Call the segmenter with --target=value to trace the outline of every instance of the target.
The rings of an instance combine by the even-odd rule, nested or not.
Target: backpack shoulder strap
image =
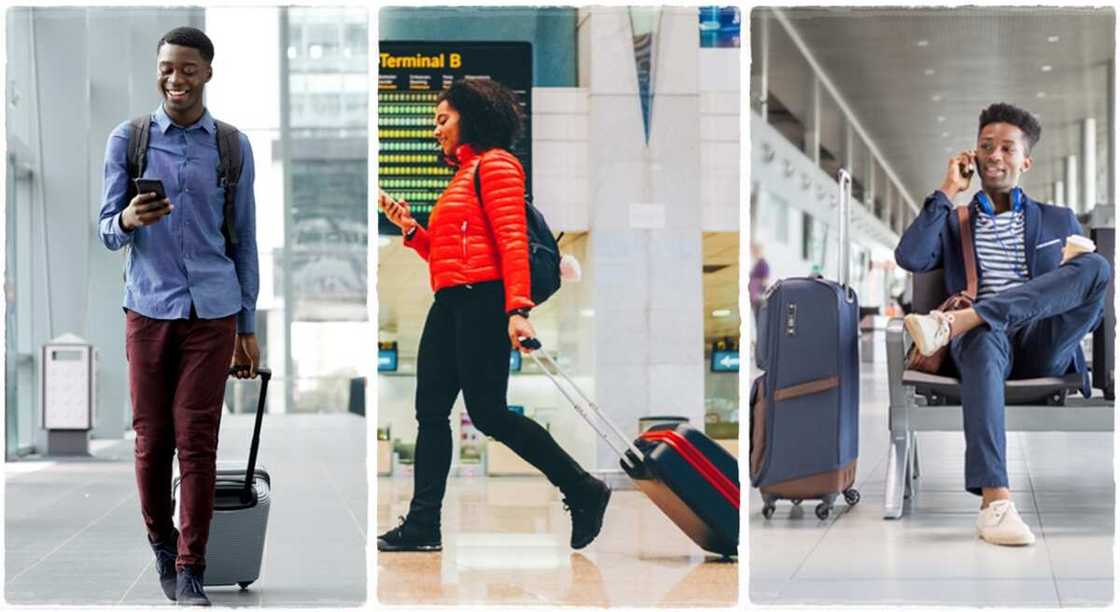
[[[215,120],[219,158],[218,175],[220,186],[224,187],[223,232],[226,240],[227,254],[231,254],[234,246],[239,242],[235,229],[235,205],[236,191],[242,168],[242,152],[240,144],[240,134],[236,127],[224,122]]]
[[[145,167],[150,131],[151,115],[149,114],[131,119],[129,123],[127,157],[128,170],[130,178],[134,179],[142,177]]]

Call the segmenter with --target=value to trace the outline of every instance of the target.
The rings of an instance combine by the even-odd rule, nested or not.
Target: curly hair
[[[978,136],[985,126],[994,123],[1007,123],[1018,127],[1023,133],[1027,141],[1027,154],[1037,144],[1041,135],[1041,125],[1036,116],[1030,112],[1010,104],[1000,102],[992,104],[981,112],[979,120]]]
[[[164,44],[169,44],[193,48],[197,50],[207,63],[211,63],[215,52],[213,44],[207,35],[199,29],[187,26],[172,29],[161,37],[157,45],[157,55]]]
[[[523,117],[519,102],[513,92],[498,82],[488,79],[458,79],[438,96],[437,102],[447,101],[460,115],[460,143],[470,145],[479,151],[495,148],[510,149],[521,132]]]

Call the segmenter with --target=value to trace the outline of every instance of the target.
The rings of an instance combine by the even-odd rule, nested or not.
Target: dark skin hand
[[[174,207],[168,199],[159,197],[157,193],[145,193],[136,195],[122,212],[120,219],[121,228],[127,231],[132,231],[138,227],[150,225],[158,222],[164,217],[171,213]]]
[[[258,343],[255,334],[237,334],[235,342],[235,346],[231,366],[235,371],[235,376],[240,379],[256,378],[260,360],[260,353]]]

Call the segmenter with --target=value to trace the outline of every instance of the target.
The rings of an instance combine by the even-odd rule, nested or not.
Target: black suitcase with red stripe
[[[632,442],[606,417],[595,403],[563,373],[535,339],[524,339],[521,344],[538,349],[531,353],[535,361],[592,427],[620,457],[623,470],[634,480],[639,489],[703,550],[726,556],[738,555],[740,488],[737,458],[702,432],[686,424],[656,426],[644,432]],[[557,378],[558,374],[583,402],[578,401]]]

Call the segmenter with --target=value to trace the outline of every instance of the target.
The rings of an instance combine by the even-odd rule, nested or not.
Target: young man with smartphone
[[[960,223],[953,198],[968,189],[973,175],[979,175],[981,188],[967,205],[979,288],[973,306],[958,310],[906,316],[906,327],[922,355],[931,355],[946,345],[960,374],[966,448],[965,488],[982,498],[976,526],[978,536],[991,544],[1028,546],[1036,539],[1013,505],[1007,471],[1004,413],[1004,382],[1010,378],[1058,377],[1075,372],[1081,375],[1081,392],[1087,397],[1092,393],[1079,341],[1099,323],[1111,274],[1110,263],[1093,249],[1071,209],[1035,202],[1018,185],[1021,175],[1032,167],[1031,150],[1040,138],[1041,126],[1033,114],[1003,102],[991,105],[980,114],[977,148],[951,157],[943,185],[926,199],[921,213],[904,233],[894,254],[898,265],[914,273],[944,268],[946,291],[952,296],[966,289],[966,273]]]
[[[141,509],[164,595],[180,604],[210,605],[203,588],[206,546],[213,509],[218,433],[226,380],[232,367],[240,378],[255,377],[260,355],[253,326],[259,281],[255,234],[254,165],[248,138],[234,131],[240,151],[239,177],[229,190],[232,206],[228,206],[219,145],[219,127],[204,105],[203,92],[212,75],[213,44],[201,30],[183,26],[166,33],[157,44],[156,85],[163,102],[149,117],[119,125],[110,135],[106,151],[104,193],[99,218],[100,240],[112,251],[128,246],[125,289],[126,343],[135,440],[135,467]],[[147,126],[146,150],[141,150],[143,177],[132,177],[131,148],[136,141],[133,123]],[[172,460],[177,450],[180,470],[180,531],[174,528],[172,516]]]

